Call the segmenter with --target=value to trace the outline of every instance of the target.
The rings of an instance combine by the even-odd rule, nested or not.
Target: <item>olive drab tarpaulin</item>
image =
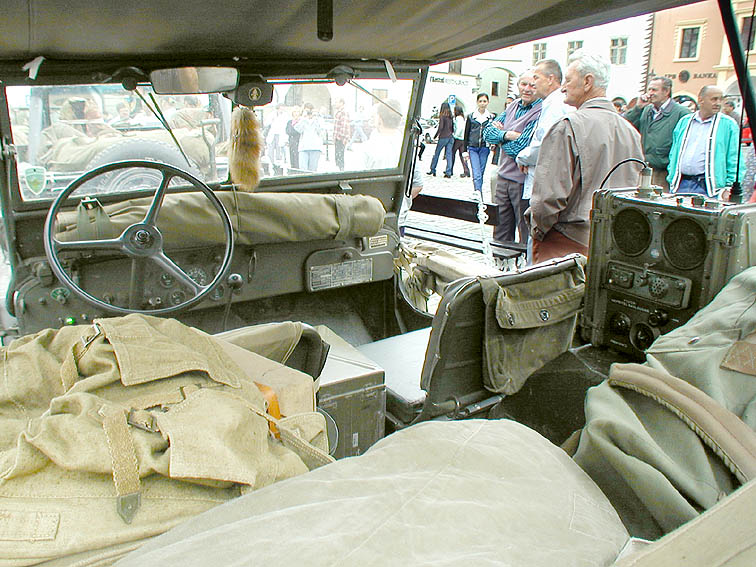
[[[585,288],[585,256],[576,255],[567,259],[552,263],[564,269],[549,275],[540,275],[544,266],[536,266],[517,274],[518,279],[508,283],[506,277],[492,278],[478,278],[482,287],[485,306],[485,329],[483,355],[484,386],[491,391],[511,395],[519,391],[529,376],[548,362],[564,352],[570,347]],[[521,277],[530,271],[534,277]]]
[[[575,458],[607,495],[632,535],[654,539],[693,519],[749,480],[756,465],[754,453],[756,429],[756,345],[753,337],[756,330],[756,268],[752,267],[735,276],[712,301],[684,325],[658,338],[647,351],[647,362],[643,365],[614,365],[607,381],[589,391],[585,403],[586,421]],[[669,397],[658,385],[661,381],[675,389]],[[684,381],[691,391],[675,386],[677,380]],[[741,519],[753,526],[756,516]],[[641,373],[641,382],[632,375]]]
[[[302,473],[329,462],[324,419],[313,410],[313,378],[250,352],[229,357],[228,349],[244,350],[171,320],[131,314],[125,317],[94,320],[93,325],[65,327],[24,337],[0,349],[3,379],[0,394],[0,566],[26,566],[54,560],[55,565],[108,565],[144,541],[197,514],[241,494]],[[254,382],[276,381],[275,389],[299,376],[306,390],[302,413],[275,418],[268,414],[262,391]],[[265,347],[286,357],[297,329],[295,325],[281,334],[282,347]],[[273,422],[281,441],[271,434]]]
[[[240,245],[247,245],[278,242],[295,242],[333,239],[340,240],[371,236],[377,233],[383,225],[385,210],[380,200],[366,195],[347,195],[292,193],[235,193],[219,190],[216,194],[228,211],[235,231],[235,242]],[[220,218],[208,205],[208,200],[202,193],[166,194],[157,222],[167,248],[180,247],[189,240],[196,245],[223,243],[225,237]],[[105,205],[104,209],[116,235],[135,223],[143,222],[153,198],[147,197]],[[77,231],[77,213],[73,211],[59,214],[56,238],[62,241],[83,240],[84,236]]]
[[[148,543],[119,562],[118,567],[204,567],[210,565],[266,565],[322,567],[446,566],[609,567],[629,538],[627,532],[603,494],[567,454],[533,430],[511,420],[473,420],[433,421],[412,425],[378,441],[362,455],[341,460],[307,474],[242,497],[198,516]]]

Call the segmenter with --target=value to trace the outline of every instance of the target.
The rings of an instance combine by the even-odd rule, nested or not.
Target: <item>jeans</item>
[[[482,193],[482,182],[487,160],[490,152],[489,146],[484,146],[476,147],[468,146],[468,151],[470,158],[474,188],[478,191]]]
[[[321,151],[319,150],[299,150],[299,162],[301,169],[309,171],[317,171],[318,167],[318,162],[320,157]]]
[[[705,181],[700,182],[696,179],[681,179],[676,193],[694,193],[703,195],[708,196],[707,190],[705,185]]]
[[[460,158],[460,162],[462,163],[463,171],[463,175],[469,176],[470,174],[468,167],[462,155],[463,152],[464,140],[454,139],[452,150],[452,171],[456,157],[457,153]]]
[[[435,152],[430,165],[430,172],[435,174],[438,161],[442,149],[445,149],[446,163],[446,169],[445,174],[451,177],[453,164],[452,161],[452,157],[453,137],[449,137],[445,138],[440,138],[438,141]]]
[[[344,162],[345,154],[345,150],[346,142],[338,139],[334,139],[334,144],[335,162],[339,170],[343,171],[345,166],[345,160]]]

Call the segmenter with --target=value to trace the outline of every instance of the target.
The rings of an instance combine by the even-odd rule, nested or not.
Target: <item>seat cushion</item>
[[[358,350],[385,370],[385,384],[389,392],[411,406],[417,406],[423,403],[426,393],[420,387],[420,379],[431,329],[431,327],[422,329],[359,346]]]
[[[565,453],[529,428],[509,420],[469,420],[452,422],[428,422],[412,426],[379,441],[362,456],[345,459],[221,505],[151,541],[116,564],[121,567],[235,565],[345,565],[380,566],[389,565],[440,566],[465,564],[543,567],[611,566],[629,536],[601,491]]]

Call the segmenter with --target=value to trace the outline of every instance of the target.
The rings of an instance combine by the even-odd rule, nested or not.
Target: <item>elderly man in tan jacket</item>
[[[537,263],[574,252],[587,254],[593,191],[598,189],[603,179],[615,165],[628,158],[643,159],[640,136],[636,130],[616,112],[611,101],[605,97],[609,79],[610,65],[604,58],[578,50],[570,58],[562,90],[565,94],[565,103],[578,109],[556,122],[543,139],[537,164],[528,216],[533,240],[533,262]],[[638,183],[639,165],[628,164],[618,168],[609,179],[606,186],[611,187],[633,186]]]

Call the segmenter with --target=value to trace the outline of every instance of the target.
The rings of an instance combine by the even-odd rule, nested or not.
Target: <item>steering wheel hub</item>
[[[124,251],[127,255],[140,257],[151,256],[162,249],[163,243],[162,235],[157,227],[140,223],[128,227],[124,233]]]

